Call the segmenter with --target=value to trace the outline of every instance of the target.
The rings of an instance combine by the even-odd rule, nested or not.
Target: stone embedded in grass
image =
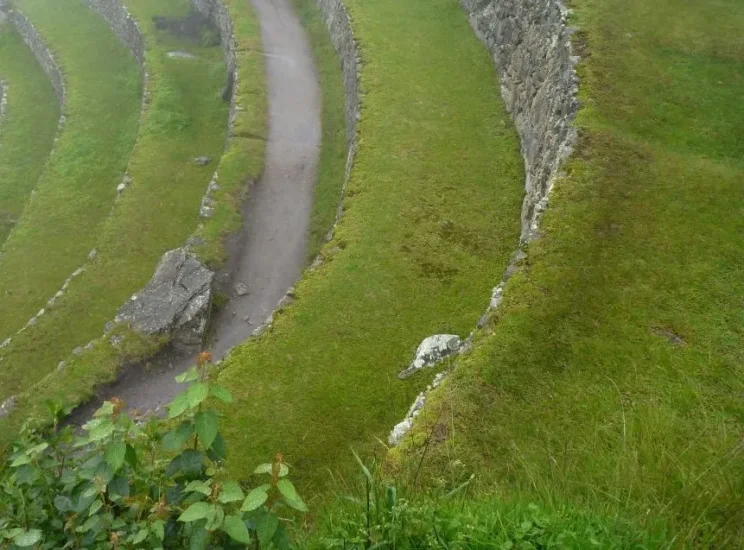
[[[206,166],[211,163],[211,158],[207,156],[205,156],[195,157],[194,161],[197,165],[202,166]]]
[[[170,51],[166,54],[169,58],[174,59],[195,59],[198,57],[186,51],[175,50],[177,51]]]
[[[119,311],[115,319],[116,323],[126,323],[134,330],[147,335],[163,334],[172,336],[174,343],[189,347],[201,345],[210,310],[212,297],[212,284],[215,274],[204,266],[182,247],[165,253],[148,285],[125,304]]]
[[[15,396],[11,396],[4,401],[0,406],[0,418],[3,418],[7,416],[12,413],[15,408],[17,403],[17,399]]]
[[[457,352],[462,344],[462,340],[456,335],[440,334],[429,337],[422,341],[416,351],[415,357],[409,367],[403,371],[397,376],[401,379],[406,379],[419,370],[426,367],[432,366],[446,357]]]

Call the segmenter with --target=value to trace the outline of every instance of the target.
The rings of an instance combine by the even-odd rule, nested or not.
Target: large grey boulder
[[[417,349],[415,356],[408,368],[401,372],[398,376],[401,380],[407,378],[419,370],[426,367],[432,366],[446,357],[455,353],[460,349],[462,342],[459,336],[447,334],[439,334],[427,338],[423,340]]]
[[[212,297],[212,283],[216,274],[204,266],[183,248],[178,248],[164,254],[151,280],[143,290],[133,296],[119,311],[115,319],[116,323],[128,323],[132,329],[147,335],[165,334],[171,336],[174,344],[186,347],[197,347],[201,345],[209,317]]]

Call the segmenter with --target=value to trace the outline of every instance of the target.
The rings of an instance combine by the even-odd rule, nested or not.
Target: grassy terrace
[[[738,547],[744,539],[744,400],[744,113],[740,103],[744,82],[744,4],[733,0],[706,2],[619,0],[577,0],[573,3],[585,58],[582,70],[581,146],[565,180],[558,185],[543,224],[545,236],[531,246],[529,265],[509,283],[499,314],[468,357],[462,359],[455,376],[439,393],[403,458],[412,471],[417,470],[428,435],[436,434],[426,460],[434,477],[458,476],[450,466],[455,458],[479,473],[483,489],[507,496],[575,503],[613,514],[634,516],[646,521],[668,520],[678,543],[723,548]]]
[[[304,487],[317,487],[329,482],[328,470],[343,470],[352,458],[348,448],[374,444],[374,436],[381,437],[401,418],[424,379],[402,382],[395,378],[422,338],[440,331],[467,333],[478,318],[517,241],[523,176],[517,141],[499,99],[498,83],[488,54],[471,33],[466,19],[453,0],[382,0],[372,3],[348,1],[362,57],[363,114],[360,124],[360,148],[344,205],[346,211],[334,240],[324,248],[325,265],[306,275],[297,288],[298,300],[278,317],[271,332],[238,348],[227,361],[222,378],[237,398],[234,407],[225,411],[234,470],[241,475],[268,454],[281,450],[304,477]]]
[[[22,211],[29,195],[36,185],[42,172],[51,149],[59,117],[59,107],[49,80],[11,24],[0,25],[0,77],[7,85],[8,106],[6,115],[0,124],[0,247],[5,240]]]
[[[75,280],[68,293],[32,330],[24,332],[1,356],[5,369],[0,371],[0,388],[10,391],[26,390],[18,396],[18,407],[0,432],[0,448],[9,443],[25,417],[44,414],[43,400],[49,399],[73,405],[91,394],[94,385],[112,380],[121,364],[150,353],[158,343],[127,335],[123,346],[114,348],[107,337],[97,340],[93,350],[78,357],[69,356],[71,349],[101,335],[102,328],[128,296],[147,282],[162,251],[182,245],[194,228],[206,241],[199,251],[203,259],[216,266],[224,256],[221,238],[240,224],[239,203],[245,192],[245,181],[259,177],[263,164],[266,104],[259,30],[249,4],[241,0],[227,0],[237,41],[238,84],[234,92],[238,107],[227,151],[223,151],[228,108],[219,95],[226,76],[220,47],[203,47],[201,41],[185,41],[154,28],[151,16],[181,17],[188,13],[188,0],[128,0],[127,5],[146,35],[151,104],[146,112],[128,169],[133,181],[106,222],[96,243],[99,254],[84,274]],[[199,203],[215,168],[219,170],[220,189],[215,195],[217,202],[213,218],[198,224]],[[166,54],[176,49],[197,55],[196,59],[169,59]],[[213,162],[207,167],[197,167],[192,158],[203,155],[212,156]],[[54,370],[60,358],[67,361],[64,371]],[[25,368],[32,360],[37,369]]]
[[[201,35],[189,40],[155,28],[153,16],[180,18],[189,13],[190,3],[186,0],[132,0],[126,3],[133,16],[139,20],[148,42],[147,56],[151,102],[145,113],[127,169],[133,181],[112,209],[117,180],[112,180],[106,194],[105,209],[111,212],[87,246],[87,250],[96,247],[99,255],[72,284],[67,294],[33,327],[14,339],[13,344],[3,352],[3,368],[0,372],[0,395],[16,394],[54,370],[60,360],[67,359],[72,349],[100,336],[104,325],[131,294],[143,286],[151,276],[158,260],[164,251],[182,245],[197,225],[200,201],[224,148],[228,106],[219,96],[226,77],[220,45],[203,46]],[[79,379],[62,377],[60,390],[81,391]],[[168,58],[167,51],[185,51],[195,55],[194,59]],[[193,159],[203,155],[211,157],[214,163],[205,167],[198,166]],[[99,21],[96,17],[90,26],[97,26]],[[87,195],[79,189],[81,201]]]
[[[20,0],[15,4],[29,17],[54,53],[64,73],[68,90],[65,111],[67,122],[23,215],[6,241],[0,261],[0,341],[5,339],[23,326],[61,286],[65,279],[84,261],[94,244],[99,226],[111,209],[119,182],[134,142],[140,105],[140,80],[137,68],[129,52],[118,42],[104,22],[77,0],[62,0],[51,3],[41,0]]]

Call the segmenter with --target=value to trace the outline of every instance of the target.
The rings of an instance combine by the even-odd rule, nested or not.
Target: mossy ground
[[[423,337],[440,332],[468,333],[483,310],[518,240],[520,204],[523,192],[523,171],[516,136],[500,101],[498,82],[488,54],[471,32],[466,19],[455,2],[448,0],[381,0],[375,3],[347,2],[361,50],[363,103],[359,151],[344,202],[345,212],[334,239],[323,249],[324,265],[304,277],[297,287],[298,300],[276,318],[272,331],[234,350],[220,376],[235,395],[235,405],[225,411],[234,472],[245,475],[251,465],[280,450],[301,474],[305,488],[317,489],[330,481],[329,472],[343,471],[353,458],[348,448],[373,446],[402,417],[427,375],[403,382],[396,378]]]
[[[508,283],[503,304],[470,355],[459,360],[455,375],[434,397],[415,433],[398,457],[406,474],[417,477],[423,459],[426,480],[453,484],[465,472],[477,471],[482,491],[575,504],[647,521],[667,520],[678,544],[737,548],[744,539],[744,461],[742,439],[744,416],[744,238],[744,112],[739,105],[744,79],[744,5],[730,0],[696,3],[673,0],[575,0],[574,22],[582,30],[576,39],[583,56],[579,147],[564,179],[558,183],[543,223],[543,238],[530,245],[528,265]]]
[[[16,30],[7,22],[0,26],[0,78],[5,82],[8,101],[6,114],[0,122],[0,247],[21,214],[28,198],[39,180],[52,146],[59,119],[59,106],[50,82]]]

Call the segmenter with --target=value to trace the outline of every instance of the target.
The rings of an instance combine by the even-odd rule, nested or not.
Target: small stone
[[[84,349],[87,351],[89,351],[93,350],[94,346],[94,342],[92,341],[86,345]]]
[[[97,257],[98,253],[96,249],[92,249],[89,254],[88,257],[89,260],[93,260]]]
[[[247,286],[243,283],[239,282],[234,285],[234,287],[235,291],[238,296],[244,296],[248,294],[249,294],[249,290]]]
[[[65,361],[60,361],[57,366],[57,370],[60,371],[65,369],[66,363]]]
[[[207,156],[201,156],[195,158],[194,161],[197,165],[202,166],[206,166],[210,164],[211,162],[211,158]]]
[[[73,355],[78,356],[82,355],[84,350],[83,349],[82,347],[77,347],[73,349],[72,353]]]
[[[4,401],[0,406],[0,418],[6,417],[13,412],[14,409],[16,408],[17,400],[16,396],[11,396]]]

